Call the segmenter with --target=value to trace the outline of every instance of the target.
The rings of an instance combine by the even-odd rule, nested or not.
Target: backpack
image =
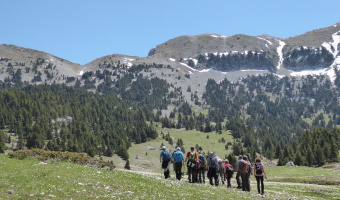
[[[163,161],[170,161],[171,157],[170,152],[168,151],[163,151]]]
[[[212,158],[210,160],[209,168],[216,168],[214,169],[218,168],[217,159],[216,157]]]
[[[241,173],[247,173],[248,171],[248,167],[249,169],[248,164],[249,166],[248,162],[243,160],[241,163],[240,167],[239,165],[240,169],[239,167]]]
[[[256,174],[259,175],[261,175],[263,172],[262,167],[261,169],[262,164],[260,163],[256,163],[255,166],[256,170]]]
[[[232,166],[233,165],[228,165],[228,169],[227,167],[226,171],[232,171],[233,173],[234,170]]]
[[[202,167],[206,166],[204,165],[206,164],[204,155],[200,155],[199,158],[199,165]]]
[[[187,166],[193,168],[197,167],[197,162],[195,158],[196,158],[196,151],[195,153],[187,152],[188,162],[187,161]]]
[[[180,151],[175,151],[173,155],[175,156],[173,156],[174,158],[174,162],[181,162],[181,160],[182,160]]]
[[[197,153],[194,153],[188,152],[189,158],[188,160],[191,161],[195,161],[196,159],[195,160],[196,154]]]
[[[226,174],[231,175],[234,173],[234,170],[231,164],[229,164],[228,166],[227,164],[226,173]]]

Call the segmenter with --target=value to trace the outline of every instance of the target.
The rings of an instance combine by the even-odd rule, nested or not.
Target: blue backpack
[[[204,164],[206,164],[204,155],[199,155],[199,165],[202,167],[206,165]]]
[[[163,151],[162,156],[163,154],[163,161],[170,161],[171,157],[170,152],[168,151]]]
[[[178,151],[175,151],[173,156],[174,158],[174,162],[182,162],[183,158],[183,156],[182,152]]]
[[[217,169],[217,157],[213,157],[215,158],[210,158],[210,163],[209,168],[212,168]]]

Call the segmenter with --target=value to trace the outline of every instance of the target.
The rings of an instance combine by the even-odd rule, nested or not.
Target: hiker
[[[175,149],[171,154],[171,159],[170,163],[174,164],[173,165],[173,170],[175,173],[175,169],[174,158],[174,154],[177,150],[178,146],[176,144]]]
[[[241,172],[242,184],[242,191],[250,192],[250,181],[249,183],[250,174],[252,174],[251,167],[251,165],[249,161],[247,156],[245,155],[244,154],[240,163],[239,161],[239,171]]]
[[[246,191],[247,184],[246,183],[246,178],[248,171],[248,163],[244,158],[243,156],[240,156],[238,162],[238,173],[240,173],[241,179],[242,183],[241,181],[242,191]]]
[[[175,152],[173,153],[174,165],[176,175],[176,179],[180,181],[182,176],[182,172],[181,171],[182,167],[182,163],[184,159],[184,155],[183,154],[180,147],[177,147]]]
[[[205,184],[205,172],[207,165],[207,163],[204,155],[200,152],[198,154],[198,183]]]
[[[257,185],[258,193],[262,195],[264,194],[264,185],[263,180],[264,182],[265,173],[264,168],[261,162],[261,158],[256,158],[255,160],[254,171],[254,175],[256,179],[257,183]],[[260,183],[261,185],[261,190],[260,187]]]
[[[243,156],[241,154],[238,158],[238,161],[236,167],[236,173],[237,171],[236,177],[237,189],[242,189],[241,173],[239,169],[240,162],[244,161],[243,160]]]
[[[189,183],[193,183],[197,182],[197,162],[198,154],[195,152],[195,148],[193,147],[191,147],[189,152],[186,153],[185,163],[186,162],[187,162],[188,176]]]
[[[248,163],[248,167],[247,180],[248,181],[247,184],[247,188],[248,190],[246,191],[250,192],[251,189],[250,184],[250,176],[253,175],[252,166],[250,161],[248,157],[246,156],[244,156],[246,159]]]
[[[218,164],[216,155],[212,152],[209,154],[208,163],[209,168],[208,170],[208,174],[207,174],[209,179],[210,185],[214,185],[213,182],[213,178],[216,186],[220,185],[219,184],[218,171]]]
[[[169,167],[168,167],[171,160],[171,155],[170,151],[166,150],[166,147],[164,146],[162,146],[160,150],[162,150],[162,152],[160,154],[160,158],[161,166],[164,171],[165,180],[166,179],[170,177],[170,172]]]
[[[224,172],[227,182],[227,188],[231,188],[232,186],[231,187],[231,183],[230,181],[233,175],[234,171],[234,170],[231,164],[230,164],[228,159],[225,159],[224,162],[225,163],[224,168]]]
[[[217,157],[218,167],[218,171],[219,177],[221,178],[221,182],[223,186],[225,183],[224,168],[224,162],[221,158]]]

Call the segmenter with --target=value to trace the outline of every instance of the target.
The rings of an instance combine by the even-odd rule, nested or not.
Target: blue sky
[[[8,1],[2,0],[1,4],[0,19],[0,44],[10,44],[43,51],[75,63],[85,64],[97,58],[115,53],[143,57],[147,56],[149,50],[159,44],[181,35],[197,35],[207,33],[214,33],[229,36],[236,34],[258,35],[265,34],[283,38],[299,35],[311,30],[330,26],[340,22],[339,10],[340,6],[340,0],[287,0],[283,1],[267,0],[245,0],[241,1],[217,0],[208,1],[198,0],[173,0],[169,1],[161,0],[119,0],[57,0],[53,1],[41,0],[12,0]]]

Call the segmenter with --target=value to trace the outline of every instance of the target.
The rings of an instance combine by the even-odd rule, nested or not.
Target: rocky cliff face
[[[340,43],[340,23],[333,26],[312,31],[306,33],[295,37],[282,39],[267,35],[255,36],[240,35],[228,36],[223,36],[215,34],[209,34],[194,36],[183,36],[172,39],[158,46],[150,51],[149,56],[175,60],[175,61],[186,64],[194,68],[214,68],[223,71],[233,71],[251,69],[266,70],[275,72],[282,67],[289,70],[298,71],[308,69],[326,68],[338,63],[336,60],[339,55]]]

